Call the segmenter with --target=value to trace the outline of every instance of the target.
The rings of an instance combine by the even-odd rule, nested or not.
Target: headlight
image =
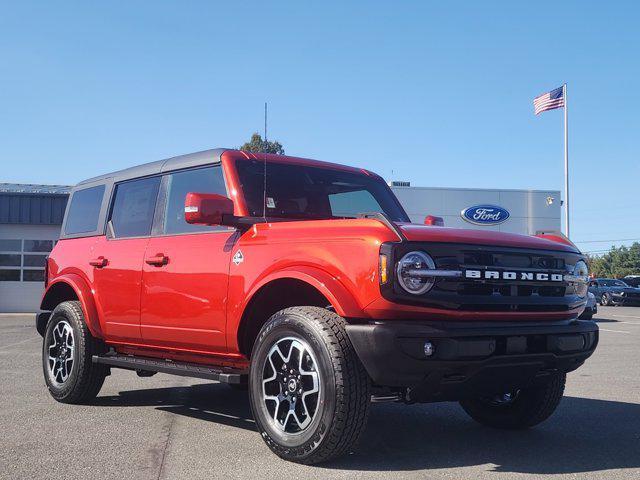
[[[435,282],[435,278],[412,274],[413,270],[435,269],[435,263],[431,257],[424,252],[418,251],[413,251],[404,255],[397,265],[397,278],[400,285],[405,291],[412,294],[419,295],[424,293],[431,289]]]
[[[573,275],[579,280],[576,286],[576,292],[579,296],[583,297],[587,294],[588,288],[588,277],[589,273],[587,263],[581,260],[575,264]]]

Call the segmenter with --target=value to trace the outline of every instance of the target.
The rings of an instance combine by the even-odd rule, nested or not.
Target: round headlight
[[[397,265],[397,278],[400,285],[403,289],[409,293],[417,295],[424,293],[431,289],[435,282],[435,278],[417,274],[415,270],[435,269],[435,263],[431,257],[424,252],[418,251],[413,251],[404,255]]]
[[[580,283],[576,284],[576,292],[579,296],[583,297],[587,294],[588,288],[588,277],[589,273],[587,263],[581,260],[575,264],[573,275],[579,278]]]

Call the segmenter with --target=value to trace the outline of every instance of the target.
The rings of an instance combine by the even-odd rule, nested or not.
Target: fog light
[[[424,348],[423,348],[425,356],[427,357],[431,357],[435,352],[435,347],[430,341],[426,341],[424,344]]]

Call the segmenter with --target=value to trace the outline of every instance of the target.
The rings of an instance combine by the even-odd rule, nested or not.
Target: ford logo
[[[501,207],[493,205],[478,205],[476,206],[468,207],[461,212],[461,217],[467,222],[478,225],[497,225],[506,221],[510,216],[509,212],[505,209]]]

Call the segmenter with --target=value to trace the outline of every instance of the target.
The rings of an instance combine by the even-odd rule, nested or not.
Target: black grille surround
[[[439,270],[488,270],[497,271],[571,274],[577,261],[586,259],[582,254],[562,251],[452,243],[401,242],[397,243],[384,243],[381,247],[381,254],[388,255],[389,281],[381,286],[382,296],[391,302],[457,311],[510,312],[566,312],[580,307],[586,303],[586,296],[580,297],[571,283],[528,280],[495,280],[459,278],[437,278],[432,289],[421,295],[414,295],[407,292],[397,282],[395,269],[398,261],[408,252],[418,250],[425,252],[431,256]]]

